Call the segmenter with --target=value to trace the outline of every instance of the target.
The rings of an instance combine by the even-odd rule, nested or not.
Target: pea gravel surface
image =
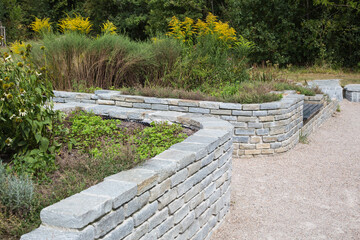
[[[267,239],[265,240],[292,239],[360,239],[360,103],[355,103],[344,100],[340,104],[341,112],[337,112],[314,132],[308,138],[309,144],[298,144],[295,148],[284,154],[269,157],[243,158],[234,158],[231,188],[232,193],[230,211],[220,227],[214,233],[210,239],[215,240]]]

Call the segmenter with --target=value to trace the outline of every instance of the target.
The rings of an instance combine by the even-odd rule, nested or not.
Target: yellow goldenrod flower
[[[107,22],[103,23],[103,27],[102,25],[101,30],[104,34],[107,34],[116,35],[116,29],[117,29],[115,25],[111,22],[108,19]]]
[[[88,18],[85,18],[80,15],[76,14],[75,13],[75,17],[73,18],[68,15],[67,16],[66,18],[60,20],[58,25],[60,29],[61,32],[73,31],[74,32],[84,33],[86,34],[90,32],[91,30],[92,25]]]
[[[49,21],[50,19],[48,18],[40,19],[36,17],[35,16],[35,21],[30,24],[32,30],[38,33],[40,33],[42,34],[51,32],[51,23]]]

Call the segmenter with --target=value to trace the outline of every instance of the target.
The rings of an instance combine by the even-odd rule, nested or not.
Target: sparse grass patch
[[[340,105],[338,103],[336,110],[336,112],[341,112]]]
[[[308,144],[309,143],[308,136],[303,134],[301,131],[299,137],[299,142],[303,144]]]

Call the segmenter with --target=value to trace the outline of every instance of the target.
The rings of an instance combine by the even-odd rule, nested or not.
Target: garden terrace
[[[47,239],[55,237],[57,239],[173,239],[177,237],[186,238],[206,239],[211,235],[212,231],[222,220],[228,211],[230,203],[230,192],[233,125],[223,120],[210,117],[178,112],[168,112],[117,107],[75,102],[55,104],[54,108],[65,112],[77,110],[91,111],[102,116],[147,122],[168,121],[199,130],[182,142],[174,145],[169,149],[133,169],[107,177],[104,181],[90,188],[43,209],[41,213],[42,225],[37,229],[21,237],[22,240],[37,239]]]
[[[99,109],[111,106],[125,107],[131,114],[136,114],[136,109],[147,109],[151,111],[157,110],[166,111],[168,115],[174,112],[191,113],[219,118],[227,121],[234,126],[234,156],[244,157],[245,156],[268,155],[285,152],[292,148],[298,143],[301,130],[304,124],[304,103],[323,104],[323,106],[314,118],[318,119],[310,122],[302,129],[306,132],[311,133],[310,128],[313,129],[317,127],[330,116],[336,109],[338,101],[335,99],[331,100],[326,96],[319,94],[312,96],[307,96],[296,94],[295,91],[287,91],[283,92],[283,97],[280,101],[257,104],[244,104],[176,99],[167,99],[148,97],[125,95],[118,91],[98,90],[94,94],[56,91],[52,101],[62,103],[86,103],[97,104]]]
[[[293,90],[283,93],[283,97],[280,101],[258,104],[244,104],[190,100],[172,99],[164,99],[149,97],[123,95],[118,91],[98,90],[93,94],[55,91],[54,102],[63,103],[86,103],[97,104],[99,109],[111,106],[125,107],[128,109],[147,109],[150,111],[158,110],[167,111],[169,115],[172,112],[192,113],[207,116],[211,116],[225,120],[231,123],[234,127],[234,156],[266,155],[283,152],[287,151],[297,143],[299,135],[299,131],[302,125],[304,95],[295,94]]]

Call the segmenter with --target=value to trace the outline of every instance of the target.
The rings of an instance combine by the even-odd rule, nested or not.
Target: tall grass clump
[[[144,84],[149,75],[156,76],[151,72],[156,65],[153,58],[154,55],[151,43],[147,42],[138,42],[132,41],[127,37],[122,35],[106,34],[94,39],[86,35],[73,32],[69,32],[60,35],[58,34],[46,35],[41,43],[45,46],[48,65],[48,70],[55,89],[64,90],[75,90],[80,87],[95,87],[108,88],[112,86],[131,86]],[[33,58],[35,62],[41,52],[33,52]]]

